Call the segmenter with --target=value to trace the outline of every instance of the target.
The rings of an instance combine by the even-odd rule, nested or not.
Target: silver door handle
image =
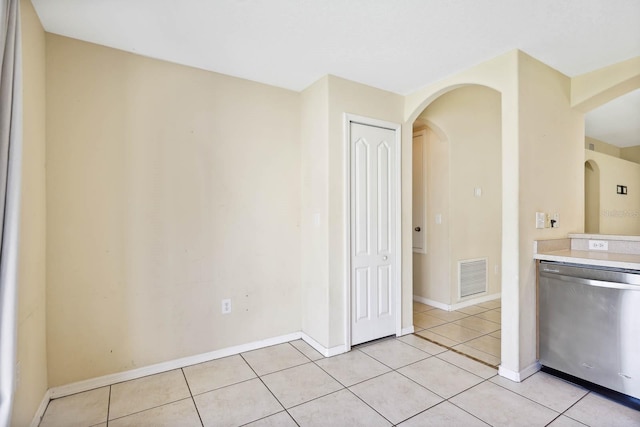
[[[383,260],[385,261],[389,258],[387,256],[383,256]]]
[[[419,227],[415,227],[415,229],[413,229],[417,232],[420,232],[421,230],[421,228]]]

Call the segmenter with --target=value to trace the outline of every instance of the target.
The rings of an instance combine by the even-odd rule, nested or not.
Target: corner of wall
[[[17,374],[18,378],[12,417],[12,425],[29,425],[42,409],[43,396],[47,402],[48,377],[46,345],[46,197],[45,162],[45,33],[30,0],[20,0],[21,15],[23,96],[23,150],[21,211],[20,216],[20,241],[18,265],[18,283],[19,303],[18,307]]]

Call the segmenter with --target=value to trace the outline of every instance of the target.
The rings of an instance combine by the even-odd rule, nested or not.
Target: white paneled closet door
[[[350,144],[351,174],[350,180],[351,202],[351,341],[353,345],[394,334],[396,329],[396,283],[396,223],[397,174],[396,167],[396,130],[351,122],[350,127]]]

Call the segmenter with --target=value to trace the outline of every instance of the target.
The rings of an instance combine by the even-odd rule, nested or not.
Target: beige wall
[[[584,115],[570,106],[571,79],[524,53],[520,53],[519,70],[519,135],[520,169],[519,173],[520,189],[520,243],[519,247],[520,267],[520,323],[519,332],[521,336],[535,337],[537,328],[535,307],[536,284],[535,265],[533,261],[533,240],[561,238],[572,232],[582,232],[584,225]],[[535,212],[560,213],[559,228],[535,229]],[[536,340],[524,340],[521,347],[520,366],[529,366],[535,362]]]
[[[347,345],[345,311],[346,297],[345,260],[349,255],[344,246],[345,218],[344,204],[345,192],[345,178],[344,114],[349,113],[400,124],[402,120],[402,96],[329,75],[323,78],[305,90],[302,95],[303,192],[302,219],[303,228],[302,255],[303,261],[303,312],[310,313],[304,315],[303,331],[326,348],[330,349]],[[313,217],[319,213],[320,225],[315,227]],[[410,317],[406,324],[412,324]]]
[[[294,92],[151,59],[49,34],[47,38],[47,313],[48,359],[50,387],[298,331],[301,327],[300,296],[300,95]],[[233,313],[221,315],[221,299],[232,298]]]
[[[586,160],[595,162],[600,172],[599,195],[599,234],[605,234],[640,235],[640,164],[620,159],[601,153],[585,150]],[[628,195],[617,195],[617,185],[627,185]]]
[[[594,148],[592,151],[594,151],[607,154],[608,155],[616,157],[621,157],[621,149],[618,147],[597,139],[586,136],[585,141],[584,148],[589,149],[590,144],[593,144]]]
[[[594,138],[585,137],[585,149],[589,149],[590,144],[594,144],[594,151],[625,160],[636,163],[640,163],[640,145],[621,148],[607,143]]]
[[[460,302],[458,283],[458,261],[488,257],[488,294],[500,293],[500,275],[494,273],[501,265],[501,101],[499,92],[485,87],[475,85],[456,89],[443,95],[428,106],[418,119],[439,130],[440,137],[432,131],[429,135],[434,146],[428,148],[428,228],[427,233],[428,247],[427,254],[414,254],[414,294],[448,305]],[[474,197],[474,188],[481,188],[482,197]],[[436,224],[435,216],[442,213],[442,224]]]
[[[345,329],[345,260],[349,255],[344,248],[345,218],[345,178],[344,112],[400,124],[402,123],[403,97],[399,95],[333,76],[329,76],[329,194],[329,254],[330,340],[329,347],[346,344]],[[403,323],[404,327],[412,323],[411,318],[408,323]]]
[[[637,146],[622,148],[620,157],[625,160],[633,162],[638,163],[640,164],[640,145],[637,145]]]
[[[329,170],[329,118],[328,95],[329,77],[325,76],[302,92],[301,97],[301,160],[302,174],[301,241],[302,271],[301,287],[302,299],[302,331],[325,347],[329,347],[329,228],[328,222],[329,202],[328,182]]]
[[[22,193],[18,277],[19,297],[18,314],[18,342],[17,359],[19,366],[19,376],[13,409],[12,426],[29,426],[36,411],[48,387],[47,377],[46,329],[45,318],[46,314],[45,265],[46,214],[45,177],[45,33],[29,0],[21,0],[21,14],[23,62],[23,154]]]
[[[413,295],[449,305],[451,301],[450,285],[451,281],[450,270],[451,261],[450,240],[450,170],[449,151],[450,143],[443,132],[436,132],[430,127],[425,127],[426,137],[424,151],[424,173],[426,193],[426,222],[424,228],[425,235],[426,253],[413,253]],[[436,215],[441,215],[442,223],[436,224]],[[449,94],[444,95],[434,102],[433,106]]]

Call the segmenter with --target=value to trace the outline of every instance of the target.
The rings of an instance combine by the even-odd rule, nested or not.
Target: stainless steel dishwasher
[[[539,356],[542,365],[640,400],[640,271],[542,261],[539,265]]]

